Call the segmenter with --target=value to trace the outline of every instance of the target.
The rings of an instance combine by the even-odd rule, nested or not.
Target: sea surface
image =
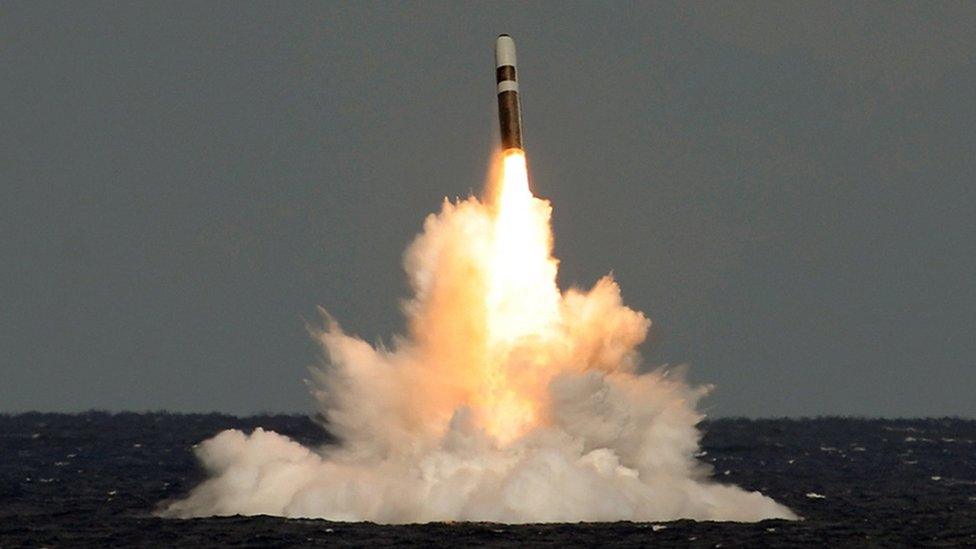
[[[235,517],[181,520],[155,518],[153,512],[161,501],[182,496],[204,478],[192,452],[193,445],[229,427],[250,431],[260,425],[313,446],[330,441],[328,435],[309,418],[300,416],[260,416],[241,418],[218,414],[198,415],[89,412],[74,415],[32,413],[0,416],[0,547],[157,546],[174,547],[228,545],[269,547],[358,545],[371,547],[410,544],[447,547],[489,545],[518,547],[583,545],[732,547],[787,546],[976,546],[976,421],[950,418],[891,420],[835,418],[758,420],[723,419],[706,422],[700,460],[713,465],[716,479],[768,494],[803,516],[801,522],[774,520],[751,524],[681,521],[519,525],[487,523],[443,523],[397,526],[269,517]]]

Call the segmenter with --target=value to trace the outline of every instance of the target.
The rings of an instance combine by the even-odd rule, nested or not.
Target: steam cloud
[[[403,305],[408,321],[407,336],[395,338],[390,349],[376,348],[344,332],[331,317],[318,335],[329,361],[313,372],[312,391],[340,444],[311,449],[273,432],[227,430],[200,444],[195,453],[211,476],[182,500],[166,504],[160,514],[171,517],[262,514],[387,523],[446,521],[551,522],[690,519],[747,521],[796,517],[789,509],[760,494],[709,480],[710,468],[695,459],[699,441],[697,402],[709,389],[689,386],[677,370],[638,374],[638,347],[651,325],[644,315],[623,305],[618,285],[608,275],[588,291],[560,291],[556,285],[556,260],[551,257],[550,206],[518,185],[504,181],[495,198],[445,202],[440,213],[431,215],[404,257],[414,296]]]

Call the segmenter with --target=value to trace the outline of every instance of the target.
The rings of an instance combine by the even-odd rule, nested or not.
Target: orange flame
[[[539,377],[512,370],[512,354],[531,346],[532,352],[524,353],[515,363],[526,369],[541,367],[548,362],[538,351],[547,347],[531,344],[554,337],[559,315],[560,294],[556,284],[557,262],[551,255],[552,238],[549,220],[551,209],[548,203],[533,196],[529,188],[525,154],[517,148],[504,152],[499,180],[494,183],[492,237],[487,263],[486,340],[491,351],[485,367],[481,399],[482,425],[502,443],[515,439],[537,423],[539,400],[525,381]]]

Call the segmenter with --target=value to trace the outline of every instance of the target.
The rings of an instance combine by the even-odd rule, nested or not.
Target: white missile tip
[[[514,40],[506,34],[502,34],[497,38],[496,43],[495,55],[496,57],[496,67],[507,65],[516,66],[516,53]]]

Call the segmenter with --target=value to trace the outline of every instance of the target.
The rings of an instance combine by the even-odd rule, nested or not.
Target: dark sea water
[[[501,545],[744,546],[976,546],[976,421],[956,419],[872,420],[834,418],[791,420],[717,420],[704,423],[703,460],[714,465],[716,479],[760,491],[787,505],[804,517],[803,521],[766,521],[754,524],[677,522],[514,525],[483,523],[457,523],[398,526],[260,517],[238,517],[184,520],[161,519],[151,516],[159,501],[183,495],[204,477],[192,454],[192,445],[224,429],[265,427],[314,446],[329,439],[310,419],[298,416],[266,416],[238,418],[223,415],[113,414],[92,413],[74,415],[34,414],[0,416],[0,547],[39,546],[189,546],[238,545],[262,547],[354,545],[369,546],[412,544],[435,546]]]

